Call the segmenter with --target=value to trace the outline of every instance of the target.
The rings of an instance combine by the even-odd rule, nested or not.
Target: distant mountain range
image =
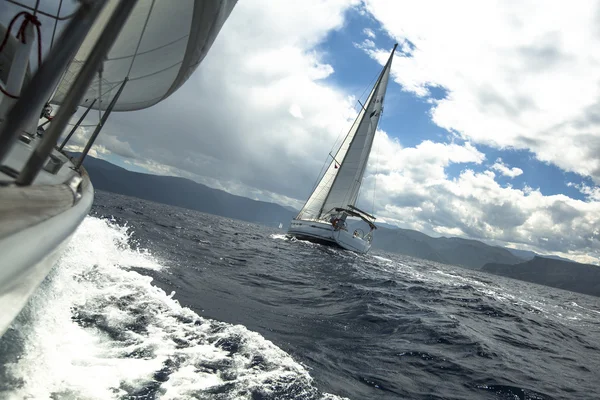
[[[488,245],[479,241],[452,237],[446,237],[434,238],[417,231],[397,228],[398,229],[379,228],[375,234],[375,239],[373,243],[374,248],[390,252],[405,254],[414,257],[448,264],[457,265],[472,269],[479,269],[485,264],[493,262],[507,264],[515,264],[524,261],[506,249]]]
[[[532,251],[515,249],[509,248],[505,248],[508,250],[516,256],[525,260],[530,260],[534,258],[535,257],[540,257],[559,260],[570,262],[574,262],[573,261],[565,258],[553,255],[541,255],[536,253]]]
[[[130,171],[103,160],[87,156],[83,164],[90,176],[95,189],[126,195],[143,199],[217,215],[276,227],[282,222],[286,227],[296,214],[289,210],[277,204],[249,199],[245,197],[233,195],[224,191],[211,188],[188,179],[177,177],[152,175]]]
[[[495,263],[490,263],[485,265],[480,269],[483,271],[512,278],[590,295],[600,296],[600,267],[594,265],[584,264],[561,260],[540,257],[536,256],[531,260],[519,264],[511,265]]]
[[[417,231],[390,227],[383,223],[376,232],[373,247],[387,252],[398,253],[422,259],[474,269],[523,280],[590,294],[600,295],[600,268],[595,266],[580,264],[552,256],[540,256],[534,252],[491,246],[479,241],[452,237],[444,237],[434,238]],[[103,160],[88,156],[84,163],[96,189],[112,192],[235,219],[276,227],[282,222],[287,230],[290,220],[298,214],[296,210],[273,203],[254,200],[209,187],[184,178],[154,175],[129,171]]]

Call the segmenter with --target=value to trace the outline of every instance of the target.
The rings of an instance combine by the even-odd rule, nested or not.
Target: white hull
[[[72,165],[64,156],[54,151],[54,155],[66,161],[58,173],[52,174],[42,171],[32,186],[21,187],[0,187],[0,252],[2,256],[0,260],[0,336],[4,333],[14,319],[25,305],[32,294],[49,273],[65,248],[74,232],[90,210],[93,200],[93,187],[86,172],[80,175],[71,169]],[[16,167],[25,160],[31,146],[18,142],[7,163]],[[80,197],[74,202],[74,194],[62,183],[74,176],[82,177]]]
[[[3,288],[0,292],[0,304],[2,304],[3,311],[0,315],[0,336],[5,332],[15,318],[25,306],[28,300],[35,290],[48,274],[59,258],[66,247],[71,237],[71,235],[56,248],[49,253],[43,255],[41,260],[28,266],[24,265],[20,266],[20,275],[13,280],[11,287]]]
[[[346,230],[335,230],[331,224],[325,222],[319,221],[293,219],[291,222],[288,234],[299,239],[330,245],[336,245],[342,248],[362,254],[367,253],[371,247],[371,243],[359,237],[356,237],[351,233]]]
[[[168,7],[136,6],[136,1],[121,1],[102,9],[102,2],[88,2],[75,10],[58,39],[57,51],[48,51],[43,60],[37,60],[35,73],[31,75],[27,65],[35,53],[34,40],[41,41],[32,24],[22,26],[22,40],[17,39],[0,23],[0,33],[6,40],[0,59],[0,84],[4,88],[0,94],[0,337],[24,306],[31,295],[48,274],[76,229],[90,210],[93,200],[93,188],[85,170],[79,167],[112,110],[127,111],[150,107],[171,95],[185,82],[204,58],[237,0],[173,2]],[[61,150],[92,107],[104,111],[98,128],[87,142],[80,159],[75,163]],[[172,47],[173,42],[141,53],[129,43],[143,43],[164,34],[186,40]],[[61,146],[57,147],[60,136],[79,105],[87,109]],[[160,61],[168,57],[182,59],[177,68],[164,75]],[[57,113],[51,118],[51,108],[44,106],[45,102],[61,105]],[[109,90],[103,91],[97,88],[101,81],[112,82]],[[136,23],[143,19],[147,22],[141,32]],[[140,54],[144,54],[145,63],[134,62]],[[131,76],[138,83],[125,86]],[[183,23],[169,25],[169,21],[178,21]],[[42,127],[52,121],[46,130]]]

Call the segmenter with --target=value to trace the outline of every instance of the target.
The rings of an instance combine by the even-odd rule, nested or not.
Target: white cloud
[[[591,193],[584,202],[561,195],[544,196],[540,191],[527,186],[521,189],[498,185],[494,171],[477,172],[465,168],[458,176],[449,176],[448,167],[483,164],[486,157],[476,146],[481,143],[499,147],[529,148],[541,159],[570,170],[596,177],[594,148],[600,149],[600,140],[592,133],[578,142],[584,131],[594,132],[595,77],[599,72],[586,67],[595,62],[594,39],[574,44],[561,16],[555,23],[560,40],[544,42],[543,33],[550,30],[546,10],[496,10],[481,3],[458,4],[382,3],[372,0],[368,6],[387,31],[398,38],[404,55],[394,60],[394,78],[406,90],[426,97],[431,86],[445,87],[449,92],[447,100],[431,100],[433,121],[451,131],[455,139],[449,144],[427,140],[411,148],[379,131],[363,188],[363,202],[374,201],[368,193],[376,189],[374,208],[378,218],[430,234],[458,235],[547,252],[552,251],[586,262],[599,256],[600,203]],[[98,151],[135,151],[137,165],[151,171],[182,176],[237,194],[299,207],[306,198],[335,139],[345,133],[355,115],[351,110],[353,100],[343,90],[324,81],[335,72],[316,47],[328,33],[343,26],[345,10],[357,2],[347,1],[264,2],[249,0],[239,2],[203,64],[182,89],[158,106],[142,112],[113,114],[103,133],[120,141],[99,143]],[[390,50],[375,51],[375,43],[368,39],[361,48],[383,61]],[[520,171],[499,162],[495,172],[516,174]],[[580,56],[582,44],[588,43],[589,64]],[[571,10],[563,16],[568,20],[578,17]],[[523,22],[523,16],[538,15],[542,15]],[[577,120],[587,109],[589,118]],[[536,39],[546,46],[535,47]],[[540,38],[533,37],[539,26]],[[83,143],[78,133],[75,143]]]
[[[375,209],[378,217],[405,228],[415,229],[434,236],[447,235],[483,239],[493,244],[529,249],[542,253],[551,252],[583,262],[596,262],[600,256],[600,202],[575,200],[564,195],[545,196],[540,191],[529,188],[521,189],[501,186],[495,179],[496,175],[491,170],[477,173],[469,169],[464,170],[458,177],[452,178],[445,173],[445,168],[454,163],[482,164],[484,155],[468,143],[462,145],[424,142],[413,148],[402,148],[397,141],[391,140],[381,131],[374,146],[376,150],[363,187],[367,192],[363,199],[365,209],[370,210],[375,187]]]
[[[514,178],[523,174],[523,170],[517,167],[510,167],[504,163],[503,163],[501,158],[498,158],[491,168],[499,172],[503,175],[512,178]]]
[[[364,34],[368,37],[372,39],[374,39],[376,38],[376,34],[372,30],[368,28],[364,28],[363,31]]]
[[[501,148],[530,149],[539,160],[552,163],[565,170],[591,177],[600,184],[600,110],[600,35],[597,27],[600,7],[597,1],[583,1],[567,5],[560,1],[547,1],[542,7],[535,1],[442,2],[438,1],[398,2],[379,0],[366,0],[366,7],[388,33],[405,46],[410,41],[414,46],[409,57],[395,57],[393,68],[395,80],[406,90],[420,96],[428,96],[430,86],[444,87],[448,92],[447,98],[433,103],[432,118],[436,124],[475,143]],[[381,62],[387,57],[388,49],[369,52]]]
[[[375,47],[375,43],[371,40],[369,39],[365,39],[362,43],[362,44],[356,47],[363,48],[373,48]]]
[[[587,200],[593,201],[600,202],[600,187],[596,186],[593,187],[585,184],[584,183],[578,184],[571,182],[570,181],[567,185],[571,187],[575,187],[577,189],[589,199]]]
[[[130,166],[139,167],[134,170],[139,170],[156,175],[171,176],[176,176],[188,178],[192,178],[193,175],[189,173],[167,165],[156,162],[152,160],[125,160],[124,163]]]
[[[295,117],[300,119],[303,118],[302,110],[301,110],[300,106],[296,104],[292,104],[289,109],[290,114]]]
[[[267,3],[257,0],[248,0],[238,3],[200,68],[180,90],[157,107],[134,113],[113,113],[104,133],[118,136],[131,145],[142,159],[154,161],[233,186],[239,181],[246,187],[298,199],[306,199],[325,156],[340,133],[354,116],[352,99],[342,90],[324,82],[334,71],[315,48],[331,30],[342,28],[344,21],[344,12],[357,1],[349,0]]]
[[[98,136],[96,141],[91,149],[90,154],[95,157],[102,155],[107,155],[113,153],[125,158],[132,158],[136,156],[130,144],[118,137],[107,132],[104,132]],[[74,133],[65,149],[72,152],[82,152],[89,138],[94,130],[94,126],[80,126]]]

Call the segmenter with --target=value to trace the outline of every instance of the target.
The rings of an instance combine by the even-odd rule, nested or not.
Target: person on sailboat
[[[330,223],[331,221],[332,225],[336,231],[341,230],[347,230],[346,219],[347,215],[343,212],[340,216],[334,214],[330,219]]]
[[[336,214],[332,214],[329,220],[329,221],[332,225],[335,228],[339,219],[337,215]]]
[[[45,129],[44,126],[51,122],[53,118],[52,114],[53,110],[52,106],[48,103],[46,103],[42,111],[41,111],[39,119],[46,119],[46,121],[37,127],[36,132],[37,135],[41,137],[45,133]]]
[[[342,220],[338,217],[339,216],[335,214],[331,216],[330,221],[330,222],[336,231],[340,229],[341,227]]]
[[[342,213],[341,217],[340,218],[340,222],[338,223],[339,227],[339,229],[347,231],[347,225],[346,221],[347,215],[346,213]]]

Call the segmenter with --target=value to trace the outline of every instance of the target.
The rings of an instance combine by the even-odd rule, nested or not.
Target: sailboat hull
[[[335,230],[331,224],[325,222],[308,220],[292,220],[287,234],[300,240],[305,240],[321,244],[339,247],[348,250],[363,254],[368,252],[371,247],[371,243],[353,235],[346,230]]]
[[[55,150],[52,153],[53,160],[64,164],[51,172],[45,169],[40,172],[32,185],[22,187],[11,185],[0,187],[0,255],[0,304],[2,308],[0,315],[0,337],[25,305],[32,294],[48,274],[69,242],[70,238],[90,210],[94,198],[93,188],[88,175],[83,168],[75,172],[73,163],[65,155]],[[40,139],[36,137],[30,144],[20,141],[16,143],[4,164],[15,170],[20,170]],[[71,180],[77,177],[81,179],[77,196],[68,185]],[[1,177],[8,180],[8,176]]]

